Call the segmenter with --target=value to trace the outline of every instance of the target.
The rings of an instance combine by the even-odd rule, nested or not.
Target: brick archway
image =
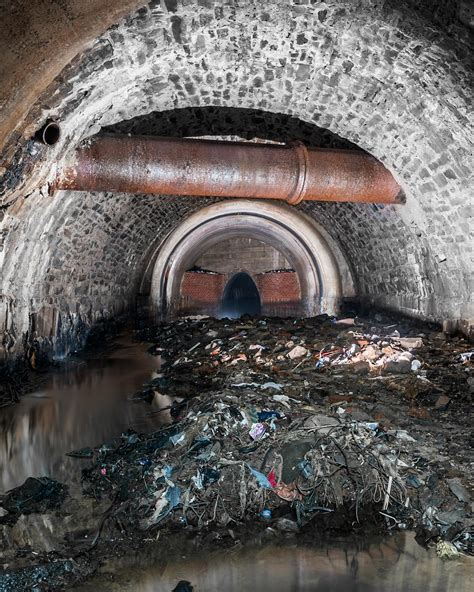
[[[302,315],[310,316],[321,313],[336,314],[341,297],[354,295],[354,288],[350,271],[342,253],[323,231],[309,217],[283,204],[249,201],[220,202],[202,209],[190,216],[171,234],[154,255],[149,291],[151,308],[160,316],[165,316],[176,312],[183,275],[198,255],[224,238],[252,236],[279,249],[291,263],[297,274],[301,290]],[[147,291],[146,286],[142,286],[142,291]]]

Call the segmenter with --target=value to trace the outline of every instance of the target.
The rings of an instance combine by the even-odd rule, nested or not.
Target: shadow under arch
[[[238,272],[231,277],[225,286],[221,302],[220,316],[230,318],[238,318],[246,314],[253,316],[259,316],[261,313],[261,301],[258,289],[252,277],[247,272]]]

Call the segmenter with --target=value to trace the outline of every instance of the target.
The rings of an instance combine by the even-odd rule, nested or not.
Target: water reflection
[[[160,413],[149,413],[154,409],[145,403],[130,403],[127,398],[142,386],[159,367],[159,359],[146,353],[146,345],[134,343],[125,335],[116,341],[113,348],[105,353],[91,355],[86,359],[71,360],[61,372],[53,374],[45,387],[24,397],[19,404],[2,410],[0,414],[0,491],[5,491],[20,484],[29,476],[48,475],[60,480],[71,480],[72,476],[79,478],[82,461],[64,456],[66,452],[87,446],[96,445],[119,435],[125,429],[131,426],[140,431],[154,430],[161,421]]]
[[[119,565],[124,569],[116,572],[118,565],[111,564],[105,568],[114,571],[113,583],[109,577],[100,576],[78,589],[87,592],[100,589],[105,591],[128,590],[139,592],[171,592],[179,580],[188,580],[193,584],[195,592],[257,592],[262,591],[283,592],[330,592],[420,592],[443,592],[450,590],[465,592],[471,589],[474,573],[474,562],[467,557],[454,562],[443,562],[437,558],[434,550],[426,551],[415,542],[412,533],[398,533],[394,536],[380,541],[355,545],[353,541],[342,541],[320,548],[271,546],[233,551],[229,551],[168,561],[158,560],[152,556],[129,558],[128,562],[136,562],[131,566]]]

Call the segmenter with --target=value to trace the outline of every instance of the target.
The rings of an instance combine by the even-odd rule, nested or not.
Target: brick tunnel
[[[472,339],[474,315],[472,273],[472,9],[466,1],[367,0],[262,2],[253,1],[89,0],[85,3],[19,0],[3,6],[0,101],[0,370],[20,372],[65,359],[83,350],[97,331],[112,332],[122,326],[150,327],[189,318],[257,317],[262,326],[305,319],[386,315],[427,326],[455,339]],[[160,137],[275,147],[305,146],[299,160],[313,149],[369,157],[399,186],[404,201],[365,203],[346,196],[338,201],[235,198],[220,194],[188,195],[104,189],[90,190],[57,184],[64,171],[73,170],[74,158],[103,137],[138,139]]]

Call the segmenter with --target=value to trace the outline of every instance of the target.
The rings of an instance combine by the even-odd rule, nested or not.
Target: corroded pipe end
[[[35,138],[37,141],[49,146],[56,144],[60,140],[61,132],[59,124],[52,120],[48,120],[35,134]]]
[[[400,205],[404,205],[406,202],[406,195],[404,191],[400,188],[400,190],[395,199],[394,203]]]

